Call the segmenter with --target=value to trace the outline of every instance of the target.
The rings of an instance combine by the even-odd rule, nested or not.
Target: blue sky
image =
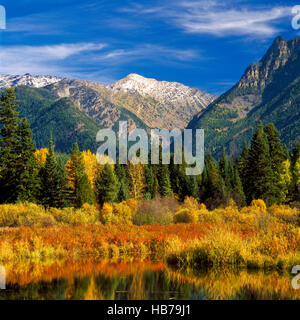
[[[113,82],[124,77],[131,72],[160,80],[175,81],[213,93],[220,94],[230,88],[240,77],[249,64],[260,59],[277,35],[282,35],[286,40],[300,35],[300,30],[294,30],[291,25],[292,17],[292,7],[300,1],[255,1],[235,0],[229,1],[211,0],[173,0],[147,1],[105,0],[101,1],[89,0],[30,0],[6,1],[0,0],[0,4],[5,6],[7,14],[7,29],[0,32],[0,74],[22,74],[26,73],[50,75],[91,80],[107,83]]]

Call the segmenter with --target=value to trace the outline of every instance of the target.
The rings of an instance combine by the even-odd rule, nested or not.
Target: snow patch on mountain
[[[128,76],[120,80],[113,84],[107,87],[111,89],[117,91],[123,91],[129,93],[138,93],[143,96],[147,95],[158,101],[162,103],[178,103],[184,101],[188,99],[190,103],[193,102],[199,105],[206,106],[213,101],[216,97],[210,94],[201,91],[195,88],[191,88],[180,83],[175,82],[159,81],[155,79],[146,78],[137,74],[129,74]]]
[[[24,74],[26,75],[0,75],[0,88],[5,88],[19,86],[23,85],[36,88],[41,88],[60,81],[63,79],[53,76],[35,76],[28,74]]]

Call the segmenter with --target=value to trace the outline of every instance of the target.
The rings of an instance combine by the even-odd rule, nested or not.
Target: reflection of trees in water
[[[19,270],[11,269],[13,273],[8,274],[7,290],[0,291],[0,299],[43,299],[56,300],[65,299],[86,300],[149,299],[159,299],[163,300],[174,299],[300,299],[300,293],[292,289],[290,275],[284,275],[274,272],[270,273],[227,270],[223,271],[200,271],[191,270],[179,271],[164,267],[161,263],[146,262],[114,263],[100,263],[93,265],[91,261],[90,264],[84,263],[73,263],[59,268],[49,267],[33,270],[32,268]],[[22,272],[26,272],[24,279],[20,276]],[[54,272],[49,274],[48,270]]]
[[[144,300],[146,292],[145,287],[144,274],[142,273],[137,273],[132,276],[131,282],[129,286],[128,295],[128,299],[131,300]]]
[[[224,270],[212,270],[204,272],[200,272],[193,270],[187,270],[179,272],[176,270],[166,269],[167,277],[178,283],[186,283],[193,284],[198,288],[199,294],[190,297],[194,299],[207,299],[211,300],[220,299],[232,299],[255,300],[300,299],[300,291],[296,292],[291,285],[291,279],[290,274],[273,271],[268,272],[260,271],[250,272],[246,270],[234,270],[230,269]]]
[[[61,300],[65,299],[65,295],[68,284],[67,280],[62,279],[58,280],[54,280],[50,283],[46,282],[31,283],[24,286],[20,286],[17,284],[12,285],[8,284],[7,286],[7,290],[1,290],[0,295],[0,299],[19,300],[38,300],[42,299],[49,300]]]
[[[83,300],[87,291],[89,287],[91,282],[91,277],[89,276],[87,276],[83,278],[76,278],[70,281],[68,287],[66,291],[66,298],[70,300]]]

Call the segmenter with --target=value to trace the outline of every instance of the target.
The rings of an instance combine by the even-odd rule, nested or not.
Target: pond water
[[[250,273],[244,270],[235,272],[227,270],[211,271],[199,271],[191,270],[179,271],[166,266],[163,262],[138,261],[122,262],[70,261],[66,263],[46,265],[6,265],[6,290],[0,290],[0,299],[37,300],[41,299],[56,300],[72,299],[77,300],[152,300],[161,299],[165,300],[210,299],[300,299],[300,290],[293,290],[291,283],[291,278],[289,274],[254,272]]]

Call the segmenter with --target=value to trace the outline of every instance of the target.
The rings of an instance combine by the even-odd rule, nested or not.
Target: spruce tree
[[[27,119],[21,119],[18,132],[19,132],[19,151],[16,153],[19,154],[19,159],[17,169],[18,173],[17,174],[19,178],[19,182],[15,191],[18,196],[17,200],[22,202],[27,201],[32,202],[36,202],[39,192],[40,187],[40,183],[38,175],[38,167],[37,160],[35,156],[35,145],[32,139],[32,132],[28,123]]]
[[[179,193],[180,188],[179,173],[179,164],[175,164],[174,161],[174,154],[171,154],[171,158],[169,167],[170,179],[172,192],[178,195]]]
[[[297,142],[294,148],[293,149],[291,157],[291,161],[292,167],[294,167],[296,163],[296,162],[300,157],[300,142]]]
[[[104,168],[99,173],[95,183],[96,191],[97,201],[101,206],[102,207],[103,206],[105,202],[112,202],[116,200],[118,194],[119,188],[119,183],[115,174],[110,164],[105,164]]]
[[[128,187],[124,179],[123,178],[119,184],[120,185],[117,197],[117,201],[119,202],[126,201],[128,200],[130,196],[128,191]]]
[[[235,167],[239,168],[238,167],[237,163],[234,160],[232,156],[228,162],[228,186],[231,191],[234,187],[235,171]]]
[[[284,173],[282,172],[283,168],[283,163],[287,158],[283,147],[280,140],[280,132],[276,128],[273,123],[269,123],[264,127],[264,131],[267,137],[268,142],[269,146],[269,151],[271,163],[271,167],[273,172],[274,178],[273,182],[276,187],[275,191],[277,190],[277,194],[273,195],[277,198],[276,202],[283,202],[286,197],[281,187],[281,180],[280,176]]]
[[[174,157],[172,154],[171,161],[169,167],[169,172],[171,187],[172,192],[178,196],[180,201],[184,200],[186,196],[190,196],[193,194],[198,196],[198,184],[194,183],[197,182],[191,178],[192,177],[186,175],[186,169],[187,165],[185,161],[183,160],[182,164],[174,164]]]
[[[15,98],[14,89],[10,88],[3,93],[0,99],[0,186],[0,202],[12,203],[18,201],[35,201],[38,193],[39,183],[37,175],[38,172],[34,144],[32,140],[32,132],[26,119],[20,119],[17,110],[18,107]]]
[[[272,161],[270,156],[269,145],[267,137],[263,129],[261,121],[258,125],[256,132],[252,140],[251,145],[249,152],[249,156],[247,172],[248,176],[247,175],[248,187],[247,185],[248,193],[248,202],[254,199],[262,199],[269,205],[278,202],[278,186],[276,183],[276,178],[272,168]]]
[[[71,187],[70,198],[72,205],[76,207],[81,207],[84,203],[95,204],[95,196],[90,182],[86,173],[85,172],[85,168],[84,164],[83,157],[80,151],[77,142],[73,146],[70,160],[67,164],[68,179],[69,179]]]
[[[233,197],[238,206],[242,207],[246,205],[246,199],[245,194],[243,190],[243,186],[239,174],[238,166],[236,165],[234,168],[233,187],[232,191]]]
[[[125,166],[126,165],[121,165],[118,161],[115,165],[114,172],[119,182],[119,188],[117,198],[116,200],[119,202],[125,201],[129,199],[129,181],[127,176],[127,172]]]
[[[56,157],[54,151],[53,142],[51,136],[49,143],[49,150],[47,155],[46,160],[45,166],[40,169],[41,189],[41,197],[40,202],[46,207],[51,207],[60,208],[65,205],[65,199],[66,181],[65,174],[60,168],[57,163]]]
[[[295,146],[292,152],[291,161],[292,178],[291,195],[292,200],[299,201],[300,201],[300,142],[298,142]]]
[[[280,138],[280,133],[276,128],[273,123],[269,123],[264,127],[264,131],[267,137],[268,142],[269,146],[269,153],[270,153],[272,169],[275,171],[279,168],[283,161],[287,159],[285,153],[285,151],[282,145],[279,136]]]
[[[229,165],[226,153],[225,147],[223,147],[222,154],[222,155],[219,161],[218,166],[219,172],[225,183],[227,189],[231,190],[230,176],[229,169]]]
[[[205,158],[205,164],[206,170],[204,183],[205,192],[203,197],[207,203],[209,207],[213,208],[225,203],[227,194],[224,181],[221,175],[220,175],[217,167],[215,161],[210,153],[208,153]]]
[[[198,198],[199,196],[199,191],[198,176],[193,175],[191,176],[186,176],[185,178],[186,182],[187,194],[186,196],[191,196],[195,198]]]
[[[159,172],[159,180],[158,178],[159,186],[159,192],[162,197],[171,196],[173,195],[171,187],[170,176],[169,172],[168,167],[167,165],[160,165]]]
[[[145,185],[146,183],[145,192],[145,197],[149,199],[154,199],[156,194],[155,193],[155,177],[152,166],[150,164],[145,166]]]

